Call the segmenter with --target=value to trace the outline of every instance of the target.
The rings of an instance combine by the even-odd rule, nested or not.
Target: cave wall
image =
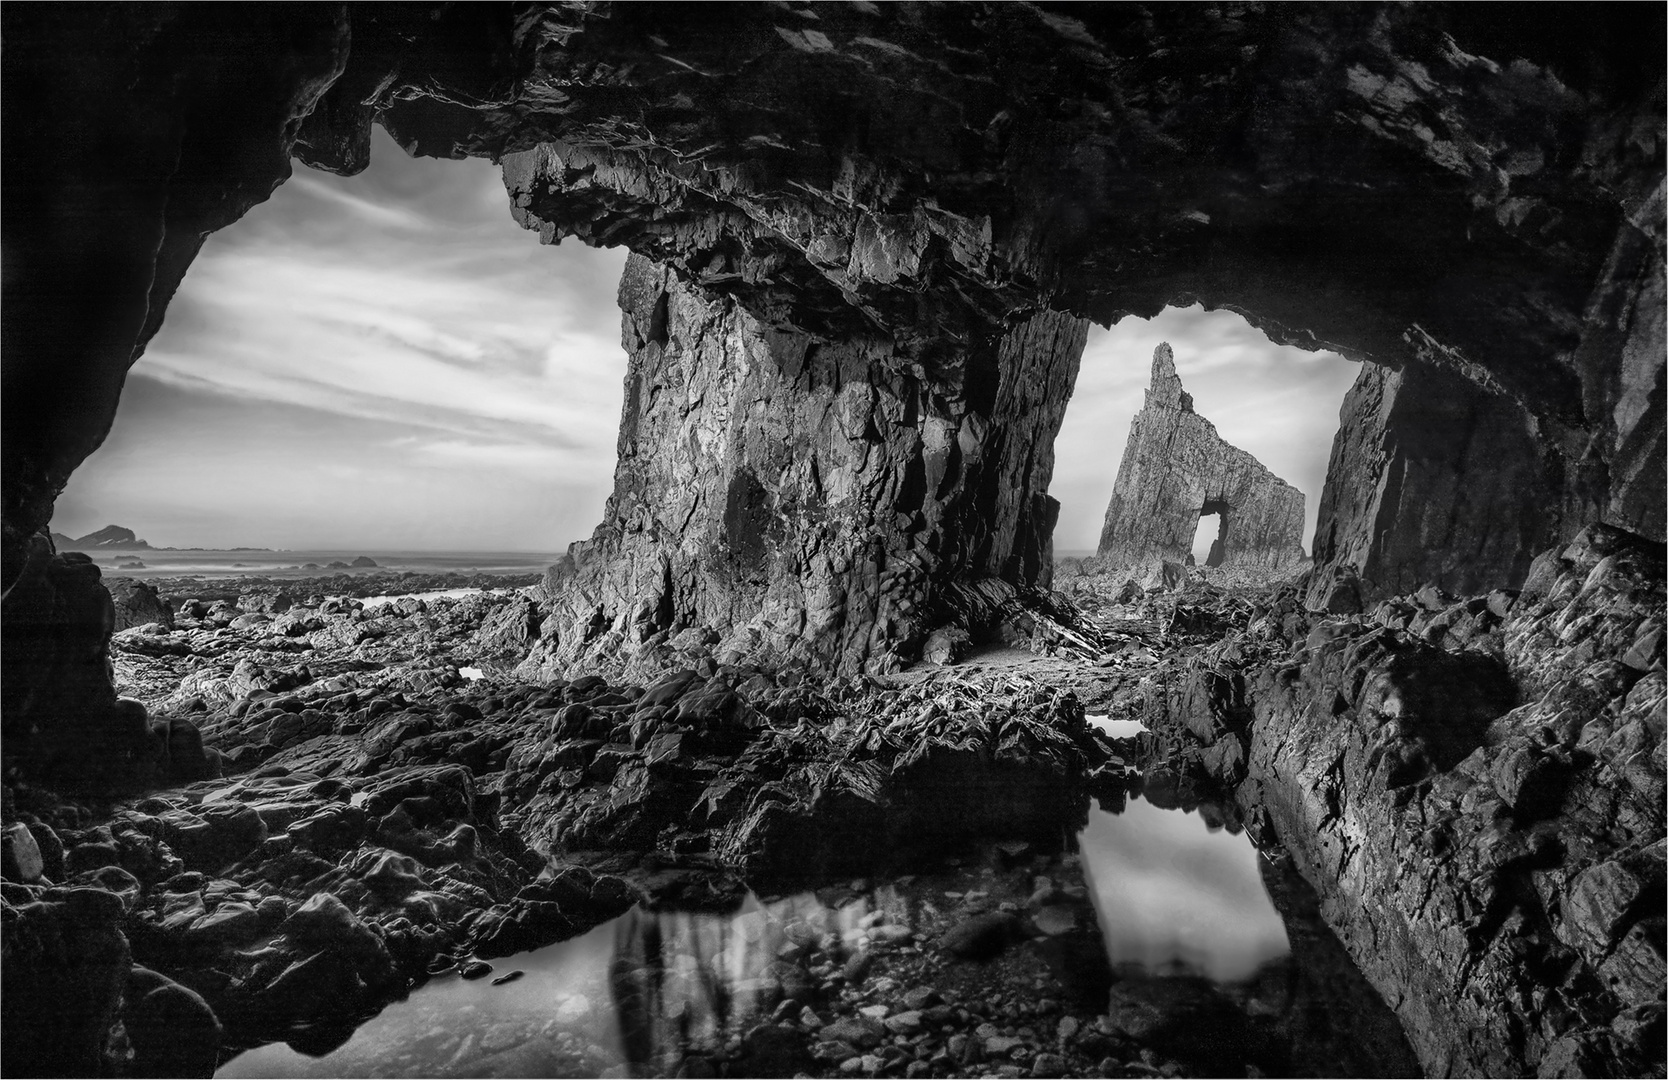
[[[1366,364],[1343,402],[1318,514],[1314,577],[1306,601],[1315,610],[1347,610],[1432,583],[1457,594],[1520,585],[1536,553],[1573,538],[1587,522],[1604,521],[1653,540],[1664,540],[1665,463],[1662,409],[1668,342],[1664,332],[1664,236],[1660,191],[1619,227],[1609,260],[1582,318],[1582,344],[1576,351],[1585,411],[1596,419],[1589,432],[1565,431],[1533,414],[1496,386],[1477,384],[1438,359],[1395,368]]]
[[[553,611],[524,673],[536,676],[665,663],[679,634],[712,632],[755,659],[849,670],[894,668],[943,617],[937,598],[945,583],[995,576],[1017,584],[1046,584],[1051,570],[1051,535],[1058,506],[1046,493],[1057,434],[1087,335],[1084,320],[1046,312],[965,347],[953,385],[929,383],[883,340],[824,343],[802,333],[772,331],[730,298],[715,297],[638,255],[631,257],[621,283],[622,337],[629,358],[614,489],[594,537],[576,545],[548,580]]]
[[[1366,364],[1343,401],[1318,514],[1314,554],[1316,569],[1306,600],[1312,609],[1359,610],[1387,596],[1414,592],[1429,582],[1459,595],[1522,581],[1533,555],[1579,529],[1584,520],[1579,507],[1565,506],[1565,471],[1538,446],[1531,418],[1513,402],[1481,390],[1455,374],[1412,365],[1400,370]]]
[[[1132,566],[1157,557],[1181,561],[1189,554],[1202,513],[1220,513],[1219,552],[1213,545],[1211,564],[1273,572],[1301,561],[1305,502],[1303,493],[1280,479],[1247,452],[1224,441],[1209,420],[1198,414],[1176,371],[1173,351],[1167,342],[1155,348],[1150,382],[1142,410],[1133,417],[1096,554],[1113,565]]]
[[[479,5],[9,5],[0,11],[5,119],[0,351],[5,387],[0,442],[0,584],[15,589],[66,479],[108,432],[127,368],[139,357],[204,236],[233,222],[289,175],[291,157],[348,175],[366,167],[373,122],[413,154],[505,160],[517,218],[542,237],[630,247],[777,332],[885,352],[930,388],[953,391],[967,356],[1045,308],[1106,323],[1188,302],[1239,311],[1278,342],[1334,349],[1355,360],[1442,369],[1524,410],[1540,456],[1564,467],[1558,504],[1658,539],[1663,531],[1662,194],[1665,135],[1662,8],[1445,5],[866,5]],[[7,665],[5,679],[43,679],[44,666]]]

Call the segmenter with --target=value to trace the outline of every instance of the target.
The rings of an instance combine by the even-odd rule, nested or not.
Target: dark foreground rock
[[[1578,541],[1537,558],[1522,592],[1455,599],[1431,587],[1354,616],[1283,622],[1264,604],[1238,629],[1179,667],[1152,718],[1161,727],[1181,784],[1230,793],[1263,839],[1286,846],[1321,894],[1323,911],[1361,967],[1399,1013],[1426,1070],[1433,1074],[1661,1075],[1664,962],[1664,817],[1663,548],[1613,530],[1593,526]]]
[[[224,608],[186,611],[177,630],[141,629],[116,636],[123,684],[155,689],[166,770],[148,782],[163,785],[109,805],[81,805],[29,784],[8,789],[5,884],[8,1056],[15,1022],[19,1058],[49,1074],[130,1068],[140,1075],[203,1074],[224,1053],[274,1039],[325,1050],[432,973],[561,941],[642,903],[725,908],[744,895],[743,878],[784,886],[833,873],[863,872],[976,835],[1059,841],[1061,824],[1080,820],[1092,785],[1117,785],[1124,775],[1069,694],[1017,677],[888,691],[854,682],[831,694],[796,675],[702,663],[645,687],[611,684],[595,676],[541,686],[423,675],[434,661],[392,662],[402,648],[428,648],[444,633],[471,644],[526,601],[512,596],[440,601],[366,619],[351,601],[313,607],[256,593]],[[135,1055],[130,1066],[108,1064],[124,1045]],[[281,630],[288,623],[303,630],[304,650]],[[54,1038],[36,1012],[59,1017]],[[384,638],[364,633],[386,619]]]

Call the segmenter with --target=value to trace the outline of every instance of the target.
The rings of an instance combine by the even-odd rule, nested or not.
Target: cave
[[[1,485],[7,1050],[39,1075],[207,1075],[234,1048],[283,1040],[330,1051],[367,1015],[426,979],[589,930],[647,896],[738,897],[724,873],[862,875],[867,859],[966,831],[1042,859],[1094,787],[1103,807],[1136,795],[1221,819],[1283,857],[1262,873],[1332,944],[1317,946],[1393,1019],[1380,1033],[1427,1074],[1661,1075],[1663,942],[1664,78],[1660,8],[1467,6],[891,5],[796,3],[716,8],[680,4],[9,6],[5,10]],[[429,685],[371,699],[309,675],[239,667],[236,690],[192,719],[116,695],[113,605],[96,566],[52,540],[54,500],[109,432],[124,387],[202,246],[306,166],[350,176],[366,168],[373,124],[415,156],[497,162],[513,219],[541,240],[630,249],[617,293],[627,368],[613,489],[597,529],[481,629],[513,655],[491,697]],[[1293,573],[1247,600],[1182,575],[1153,587],[1056,571],[1053,451],[1090,327],[1193,303],[1240,313],[1271,340],[1359,362],[1333,442],[1312,553],[1290,541],[1291,502],[1270,473],[1255,504],[1222,486],[1177,494],[1162,521],[1115,492],[1098,555],[1122,566],[1183,551],[1204,515],[1220,515],[1208,566]],[[913,752],[895,734],[928,717],[983,715],[955,686],[906,678],[1000,644],[1055,661],[1021,689],[996,671],[984,702],[1012,722],[976,762],[966,742]],[[725,1069],[799,1068],[826,1042],[879,1046],[871,1026],[809,1012],[824,1024],[739,1040]],[[1070,1045],[1147,1049],[1212,1066],[1298,1067],[1129,1025]],[[1138,778],[1085,724],[1084,701],[1157,725]],[[1017,946],[1020,920],[976,911],[943,948],[956,957]],[[1147,408],[1194,431],[1196,416],[1165,345],[1155,355]],[[1181,984],[1123,981],[1109,991],[1126,1019]],[[260,715],[261,743],[235,763],[206,743]],[[1082,927],[1041,930],[1063,899],[1043,897],[1024,919],[1063,956]],[[768,760],[791,772],[752,794],[736,769]],[[228,959],[227,947],[275,939],[284,963]],[[1050,1073],[1076,1061],[990,1040]],[[1145,614],[1096,622],[1082,596]],[[161,633],[119,645],[179,655]],[[591,842],[609,858],[553,864]],[[166,943],[209,928],[189,957]],[[786,776],[814,791],[796,811]],[[945,1051],[931,1075],[968,1066]]]

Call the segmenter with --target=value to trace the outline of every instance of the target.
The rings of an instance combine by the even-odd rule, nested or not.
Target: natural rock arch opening
[[[1225,540],[1228,530],[1228,520],[1231,509],[1227,503],[1219,500],[1209,500],[1200,508],[1199,521],[1189,555],[1200,565],[1212,568],[1222,566],[1226,556]]]
[[[3,581],[45,575],[51,552],[37,540],[66,477],[106,434],[126,370],[142,352],[204,236],[234,221],[288,175],[288,156],[348,174],[363,168],[373,121],[414,154],[500,158],[515,214],[544,238],[626,245],[658,268],[729,362],[753,350],[775,385],[744,388],[741,405],[882,386],[868,405],[841,404],[851,455],[869,460],[895,424],[903,441],[855,517],[880,531],[823,563],[778,545],[768,566],[737,551],[719,586],[681,595],[785,602],[840,614],[800,640],[806,660],[856,667],[908,650],[946,598],[986,577],[1019,587],[1047,584],[1046,427],[1068,391],[1083,325],[1193,301],[1240,310],[1275,340],[1328,345],[1367,363],[1335,448],[1310,604],[1346,608],[1407,580],[1510,582],[1537,548],[1595,518],[1660,539],[1663,531],[1660,140],[1661,82],[1634,18],[1585,19],[1567,35],[1526,36],[1500,21],[1435,9],[1342,7],[1234,15],[1203,36],[1186,9],[1095,8],[1084,21],[1036,10],[744,9],[718,20],[645,5],[595,12],[482,6],[450,9],[272,9],[242,21],[204,10],[131,12],[95,26],[46,10],[8,13],[9,160],[39,167],[7,170]],[[658,557],[621,561],[578,624],[628,636],[671,568]],[[684,539],[631,508],[648,486],[628,478],[589,553],[616,553],[647,535],[670,555]],[[770,507],[792,537],[839,534],[816,503],[776,497]],[[645,364],[666,361],[652,308],[639,336]],[[19,599],[5,617],[18,627],[38,620]],[[961,67],[964,39],[984,61]],[[1493,457],[1513,463],[1504,488]]]
[[[1330,345],[1365,364],[1335,444],[1308,604],[1342,613],[1419,580],[1470,590],[1520,578],[1531,554],[1594,520],[1660,541],[1664,533],[1662,10],[1570,10],[1529,26],[1502,9],[1341,5],[1296,8],[916,6],[549,7],[488,4],[440,7],[108,7],[96,21],[67,6],[7,7],[5,234],[3,528],[5,748],[8,772],[115,791],[152,733],[108,686],[109,599],[85,566],[54,555],[44,530],[62,483],[105,436],[124,382],[206,234],[229,225],[287,177],[291,155],[349,174],[362,168],[371,124],[379,123],[412,153],[500,159],[516,213],[543,237],[628,246],[637,255],[620,292],[636,381],[610,513],[555,581],[572,607],[543,640],[552,664],[587,663],[707,620],[762,613],[784,656],[829,670],[886,669],[946,612],[1047,583],[1049,446],[1090,319],[1106,322],[1191,301],[1243,311],[1276,340]],[[1489,1073],[1577,1067],[1623,1032],[1608,998],[1586,1045],[1470,995],[1529,970],[1515,950],[1522,926],[1562,979],[1571,944],[1553,945],[1552,906],[1605,905],[1613,880],[1649,878],[1613,860],[1537,899],[1547,876],[1511,878],[1490,910],[1513,928],[1489,966],[1476,967],[1463,911],[1452,917],[1454,978],[1411,982],[1424,939],[1380,933],[1415,1018],[1462,1014],[1483,1036],[1419,1049],[1434,1070]],[[1411,850],[1451,841],[1413,820],[1434,796],[1483,807],[1456,847],[1489,859],[1442,901],[1468,911],[1473,886],[1552,854],[1531,833],[1496,830],[1569,765],[1529,733],[1533,711],[1466,790],[1377,789]],[[1381,671],[1330,697],[1276,699],[1341,742],[1333,774],[1373,768],[1340,711],[1392,703],[1407,722],[1384,727],[1395,780],[1421,765],[1403,732],[1452,685],[1471,693],[1471,659],[1444,661],[1419,695],[1400,694],[1401,657],[1381,655]],[[1647,556],[1601,528],[1537,585],[1571,594]],[[1224,770],[1244,765],[1238,679],[1199,671],[1211,752]],[[1584,978],[1661,944],[1624,899],[1580,948]],[[1377,626],[1295,640],[1313,657],[1296,682],[1265,668],[1279,696],[1332,660],[1392,647]],[[1478,628],[1494,597],[1454,612],[1435,588],[1419,611],[1385,612],[1426,639]],[[1661,849],[1660,770],[1620,777],[1642,795],[1641,860]],[[1289,774],[1287,819],[1342,818]],[[1637,660],[1658,665],[1661,633],[1635,624]]]

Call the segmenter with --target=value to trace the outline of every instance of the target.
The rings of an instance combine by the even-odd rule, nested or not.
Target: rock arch
[[[1096,554],[1116,565],[1132,566],[1157,557],[1181,561],[1189,554],[1200,518],[1219,514],[1219,531],[1205,565],[1243,567],[1266,572],[1279,571],[1303,559],[1304,494],[1272,473],[1247,452],[1224,441],[1209,421],[1197,413],[1176,371],[1170,344],[1162,342],[1154,351],[1151,381],[1142,410],[1133,418]]]
[[[45,527],[63,482],[108,432],[126,370],[138,358],[205,235],[230,224],[289,175],[289,158],[348,174],[365,167],[372,122],[414,154],[501,159],[513,213],[543,238],[627,246],[669,275],[665,294],[756,325],[760,342],[708,349],[709,364],[797,356],[830,379],[897,388],[898,426],[856,433],[857,444],[928,447],[934,423],[955,424],[957,450],[1017,486],[928,491],[928,451],[888,457],[897,474],[874,487],[908,503],[889,527],[875,503],[876,541],[892,561],[935,519],[945,546],[909,601],[918,609],[961,574],[1044,581],[1048,418],[1069,395],[1070,377],[1045,384],[1035,423],[1001,400],[1035,354],[1010,344],[1052,326],[1049,371],[1070,367],[1070,319],[1113,320],[1183,302],[1236,309],[1279,342],[1328,347],[1398,374],[1392,407],[1369,380],[1350,413],[1323,511],[1321,582],[1510,575],[1541,539],[1595,520],[1663,538],[1663,70],[1660,9],[1551,10],[1531,25],[1502,9],[1364,4],[1232,9],[1133,4],[1054,11],[1033,5],[756,5],[714,12],[685,5],[487,5],[10,7],[5,10],[5,276],[0,316],[5,382],[0,502],[6,641],[47,634],[86,605],[36,587],[81,588],[77,574],[56,573]],[[1369,475],[1462,486],[1480,480],[1457,423],[1432,454],[1410,409],[1440,393],[1445,407],[1523,434],[1533,500],[1426,499],[1417,536],[1490,536],[1505,550],[1488,558],[1381,540],[1410,527],[1425,492],[1405,488],[1396,502],[1356,498]],[[623,471],[611,521],[581,556],[630,555],[638,602],[676,576],[678,532],[630,534],[638,473]],[[781,480],[740,455],[707,477],[737,496],[729,510],[805,536],[812,523],[783,513]],[[736,385],[748,408],[768,400],[784,419],[815,395],[793,378]],[[6,647],[7,732],[46,669]],[[844,562],[846,595],[873,563]],[[640,370],[660,337],[651,310]]]

